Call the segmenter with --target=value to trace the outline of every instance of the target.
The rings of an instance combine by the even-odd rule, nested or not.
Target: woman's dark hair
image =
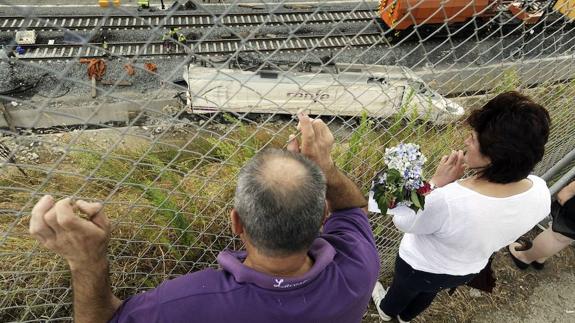
[[[533,101],[528,97],[517,92],[513,91],[500,94],[493,98],[480,109],[473,111],[466,121],[477,133],[481,153],[490,158],[491,164],[480,171],[479,176],[491,182],[500,183],[510,183],[524,179],[530,174],[534,167],[542,158],[544,154],[544,148],[549,136],[551,119],[546,109]]]

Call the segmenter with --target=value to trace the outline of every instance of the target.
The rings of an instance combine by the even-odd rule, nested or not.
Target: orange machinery
[[[120,0],[99,0],[98,2],[100,6],[104,8],[109,6],[111,4],[117,7],[120,6]]]
[[[442,24],[447,21],[450,24],[464,22],[477,15],[486,16],[493,16],[496,5],[500,1],[486,0],[380,0],[380,16],[387,26],[396,30],[404,30],[414,25]]]
[[[486,20],[494,16],[500,11],[504,11],[519,22],[532,25],[537,23],[543,15],[545,5],[550,3],[546,0],[535,1],[542,5],[537,10],[531,11],[526,1],[500,0],[380,0],[380,17],[389,28],[400,31],[413,26],[428,25],[436,25],[446,23],[450,25],[458,23],[463,23],[473,18],[479,17]],[[555,0],[555,5],[552,4],[553,9],[569,19],[575,19],[575,0]]]

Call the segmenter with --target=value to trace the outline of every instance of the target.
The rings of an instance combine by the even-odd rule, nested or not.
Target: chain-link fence
[[[553,119],[553,129],[544,160],[535,171],[542,174],[575,147],[575,115],[573,111],[575,30],[573,25],[574,1],[465,1],[297,2],[279,1],[250,3],[242,1],[167,3],[164,11],[153,0],[148,8],[138,8],[136,2],[86,1],[94,6],[66,7],[56,0],[42,2],[45,6],[17,6],[9,1],[0,1],[0,101],[3,157],[0,179],[0,321],[71,321],[71,294],[68,268],[60,258],[40,247],[27,232],[30,209],[42,194],[102,201],[114,225],[110,250],[112,282],[116,293],[122,297],[154,287],[166,279],[215,265],[216,254],[226,248],[241,248],[241,244],[230,232],[228,220],[238,169],[263,147],[283,147],[298,122],[292,117],[300,108],[326,121],[336,137],[335,160],[367,193],[373,173],[382,167],[384,148],[402,142],[419,143],[428,158],[426,173],[430,173],[441,155],[461,147],[467,129],[460,120],[466,112],[479,106],[496,93],[518,88],[549,109]],[[381,256],[383,275],[389,275],[401,236],[388,216],[371,214],[371,220]]]

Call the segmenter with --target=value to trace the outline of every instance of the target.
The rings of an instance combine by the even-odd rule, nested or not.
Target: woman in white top
[[[387,293],[379,282],[374,289],[373,297],[382,320],[388,321],[395,317],[401,322],[410,321],[427,308],[440,290],[459,286],[469,281],[486,266],[491,255],[496,251],[512,243],[549,214],[551,201],[545,181],[530,174],[535,164],[542,159],[549,134],[550,118],[547,111],[527,97],[515,92],[507,92],[497,96],[480,109],[472,112],[466,121],[473,130],[465,141],[466,151],[454,151],[451,155],[443,157],[430,183],[436,188],[426,196],[425,209],[416,213],[406,207],[397,207],[389,211],[397,228],[404,232],[396,262],[394,279]],[[461,180],[465,167],[477,171],[474,176]]]

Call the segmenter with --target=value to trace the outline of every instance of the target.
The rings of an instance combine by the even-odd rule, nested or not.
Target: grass
[[[283,123],[269,124],[265,127],[226,116],[227,126],[219,131],[187,132],[161,138],[153,145],[148,141],[128,142],[124,145],[117,145],[123,138],[113,136],[104,144],[89,138],[103,135],[106,131],[85,133],[72,144],[72,134],[45,145],[39,153],[43,157],[35,169],[30,169],[31,179],[25,180],[15,172],[6,172],[0,175],[0,208],[2,212],[0,225],[9,238],[0,245],[3,255],[0,270],[4,294],[0,307],[6,309],[0,317],[0,321],[23,320],[44,316],[57,317],[69,315],[69,276],[64,263],[56,256],[40,248],[27,234],[28,217],[32,204],[42,192],[52,193],[56,198],[67,196],[105,201],[107,214],[114,224],[113,239],[110,246],[112,282],[121,297],[126,297],[136,291],[156,286],[163,280],[213,265],[217,252],[227,247],[239,247],[239,243],[229,232],[228,216],[235,187],[235,179],[241,166],[263,147],[284,147],[290,133],[296,132],[295,123],[288,127]],[[336,134],[338,143],[335,148],[335,160],[367,190],[372,173],[381,166],[385,146],[391,144],[391,140],[416,140],[415,136],[406,129],[394,136],[380,120],[371,119],[364,115],[353,132],[336,121],[330,125]],[[419,133],[445,137],[443,141],[454,142],[453,133],[448,126],[439,128],[424,124],[418,124]],[[52,154],[52,146],[68,146],[72,147],[66,155]],[[49,305],[34,307],[33,304],[68,304],[58,308]],[[393,124],[408,127],[399,117]],[[41,295],[31,296],[37,287],[42,289]],[[444,147],[429,147],[425,150],[445,150]]]
[[[52,193],[57,198],[67,196],[105,201],[107,213],[114,224],[110,249],[112,280],[116,292],[122,297],[156,286],[163,280],[214,265],[217,253],[224,248],[238,248],[242,245],[230,234],[228,220],[235,187],[235,179],[241,166],[264,147],[284,147],[289,134],[296,132],[295,125],[284,122],[260,124],[226,115],[224,127],[204,127],[205,131],[199,132],[187,128],[168,132],[152,141],[133,135],[120,136],[112,131],[69,133],[60,138],[49,135],[43,137],[44,144],[38,152],[42,160],[26,169],[32,178],[26,179],[8,167],[0,176],[0,229],[3,233],[0,245],[0,321],[13,321],[70,316],[69,275],[63,262],[56,256],[40,248],[27,234],[30,208],[42,192]],[[348,120],[337,119],[329,124],[337,139],[334,154],[337,165],[344,170],[367,192],[374,173],[382,167],[385,148],[403,141],[418,143],[429,160],[424,173],[430,177],[438,159],[452,149],[461,149],[466,130],[460,123],[439,126],[413,119],[414,108],[406,104],[399,115],[384,120],[371,118],[364,114],[359,118]],[[552,152],[562,149],[575,131],[575,122],[572,110],[566,109],[575,93],[575,83],[525,90],[549,109],[555,122],[548,150]],[[389,277],[400,236],[387,217],[373,216],[372,221],[377,241],[380,246],[385,277]],[[476,310],[465,307],[465,295],[454,298],[441,297],[438,303],[451,307],[458,322],[466,320]],[[434,308],[418,322],[441,322],[447,315],[441,316]],[[490,300],[473,300],[484,307],[502,300],[501,293]],[[509,72],[505,84],[521,85],[514,72]],[[55,153],[53,147],[70,146],[67,154]],[[483,102],[480,97],[467,105],[480,106]],[[502,85],[497,91],[509,89]],[[565,154],[560,150],[557,159]]]

